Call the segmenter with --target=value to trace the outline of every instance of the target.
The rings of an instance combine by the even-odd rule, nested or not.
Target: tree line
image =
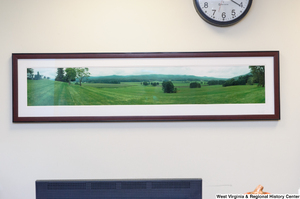
[[[145,86],[151,85],[154,86],[158,86],[159,84],[159,82],[152,82],[144,81],[140,83]]]
[[[225,80],[211,80],[206,83],[209,85],[222,85],[227,81]]]
[[[223,83],[223,87],[239,85],[252,85],[257,82],[257,86],[261,86],[264,87],[265,85],[265,67],[263,66],[249,66],[250,70],[250,74],[244,75],[245,76],[240,76],[237,78],[236,79],[234,78],[228,80]]]
[[[32,68],[27,68],[27,79],[34,80],[51,79],[49,78],[51,77],[47,77],[43,75],[40,75],[39,70],[35,76],[34,71],[34,69]]]
[[[90,77],[89,69],[88,68],[84,68],[80,67],[78,68],[65,68],[67,69],[61,68],[57,68],[57,76],[55,77],[55,81],[57,81],[68,82],[70,86],[71,82],[72,81],[76,81],[77,79],[80,85],[81,86],[84,79]]]
[[[234,78],[230,79],[225,82],[224,81],[223,87],[231,86],[240,85],[246,85],[248,83],[249,85],[253,85],[253,82],[250,83],[251,80],[253,76],[252,73],[250,76],[250,74],[248,75],[240,76],[236,79]]]

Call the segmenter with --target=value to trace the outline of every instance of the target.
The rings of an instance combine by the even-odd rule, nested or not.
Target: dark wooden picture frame
[[[176,52],[154,53],[26,53],[18,53],[12,54],[13,80],[13,122],[120,122],[151,121],[206,121],[229,120],[280,120],[279,69],[279,51],[252,51],[250,52]],[[157,96],[150,94],[133,94],[137,99],[131,99],[122,96],[121,101],[104,104],[83,104],[60,105],[56,102],[52,104],[63,91],[57,91],[53,94],[54,86],[44,90],[41,83],[64,85],[67,89],[68,81],[70,86],[75,89],[88,87],[81,87],[82,80],[78,75],[72,79],[78,82],[71,82],[70,76],[63,70],[65,81],[54,82],[54,78],[46,75],[46,69],[58,71],[58,68],[71,68],[75,70],[89,68],[90,72],[85,80],[92,79],[96,81],[94,76],[97,70],[103,70],[99,78],[109,79],[117,75],[123,79],[137,74],[137,70],[141,71],[139,78],[146,77],[141,75],[161,75],[159,81],[152,76],[144,81],[140,79],[133,82],[106,82],[102,80],[97,83],[83,83],[83,85],[93,85],[99,92],[112,87],[119,92],[128,93],[125,89],[133,88],[146,89],[157,92]],[[253,89],[259,88],[263,96],[259,96],[263,101],[234,101],[224,101],[228,94],[221,95],[221,89],[243,88],[235,82],[244,79],[247,85]],[[223,101],[213,101],[211,96],[205,95],[212,88],[219,88],[218,93]],[[172,81],[177,82],[177,88],[175,82],[170,92],[165,86]],[[234,76],[241,69],[246,70],[247,67],[252,73],[244,73]],[[180,100],[193,99],[188,102],[177,101],[170,103],[176,97],[181,96]],[[220,85],[214,87],[210,81],[218,79]],[[222,77],[229,70],[235,71],[230,76]],[[197,92],[202,94],[190,97],[187,93]],[[46,97],[48,93],[53,97],[37,100],[38,96]],[[199,98],[211,100],[207,102],[198,102]],[[254,72],[260,66],[263,72]],[[223,82],[231,80],[230,87]],[[39,73],[34,74],[37,70],[44,71],[45,74]],[[192,88],[192,83],[201,88]],[[183,75],[191,79],[182,79]],[[263,84],[261,84],[259,78],[263,78]],[[100,85],[106,85],[106,87],[97,88]],[[249,94],[242,98],[250,98]],[[131,100],[135,101],[131,104],[127,102]],[[235,100],[238,95],[232,95]],[[162,75],[165,79],[163,85]],[[115,73],[109,73],[113,69]],[[56,72],[56,80],[59,72]],[[210,77],[206,74],[214,74]],[[86,99],[82,93],[82,99]],[[146,72],[152,70],[157,72]],[[151,86],[153,82],[157,83]]]

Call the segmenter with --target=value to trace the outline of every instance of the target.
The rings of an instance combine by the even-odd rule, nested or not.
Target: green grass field
[[[141,105],[164,104],[224,104],[247,103],[265,103],[265,88],[254,85],[233,86],[223,87],[221,85],[211,86],[202,86],[202,88],[189,88],[189,83],[178,82],[174,81],[174,86],[177,87],[177,93],[163,93],[161,85],[155,87],[150,85],[145,87],[138,82],[123,82],[119,84],[85,83],[81,86],[73,84],[69,85],[68,83],[48,80],[27,80],[27,92],[28,106],[40,106],[63,105]]]

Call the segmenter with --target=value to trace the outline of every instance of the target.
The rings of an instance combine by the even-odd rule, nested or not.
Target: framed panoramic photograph
[[[279,73],[279,51],[259,51],[257,52],[177,52],[155,53],[58,53],[36,54],[12,54],[13,80],[13,122],[102,122],[141,121],[202,121],[225,120],[280,120]]]

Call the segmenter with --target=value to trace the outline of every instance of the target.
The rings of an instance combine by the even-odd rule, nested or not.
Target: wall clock
[[[202,18],[207,22],[213,25],[223,27],[232,25],[238,22],[243,18],[245,17],[249,10],[251,6],[252,2],[252,0],[194,0],[194,3],[197,11]]]

